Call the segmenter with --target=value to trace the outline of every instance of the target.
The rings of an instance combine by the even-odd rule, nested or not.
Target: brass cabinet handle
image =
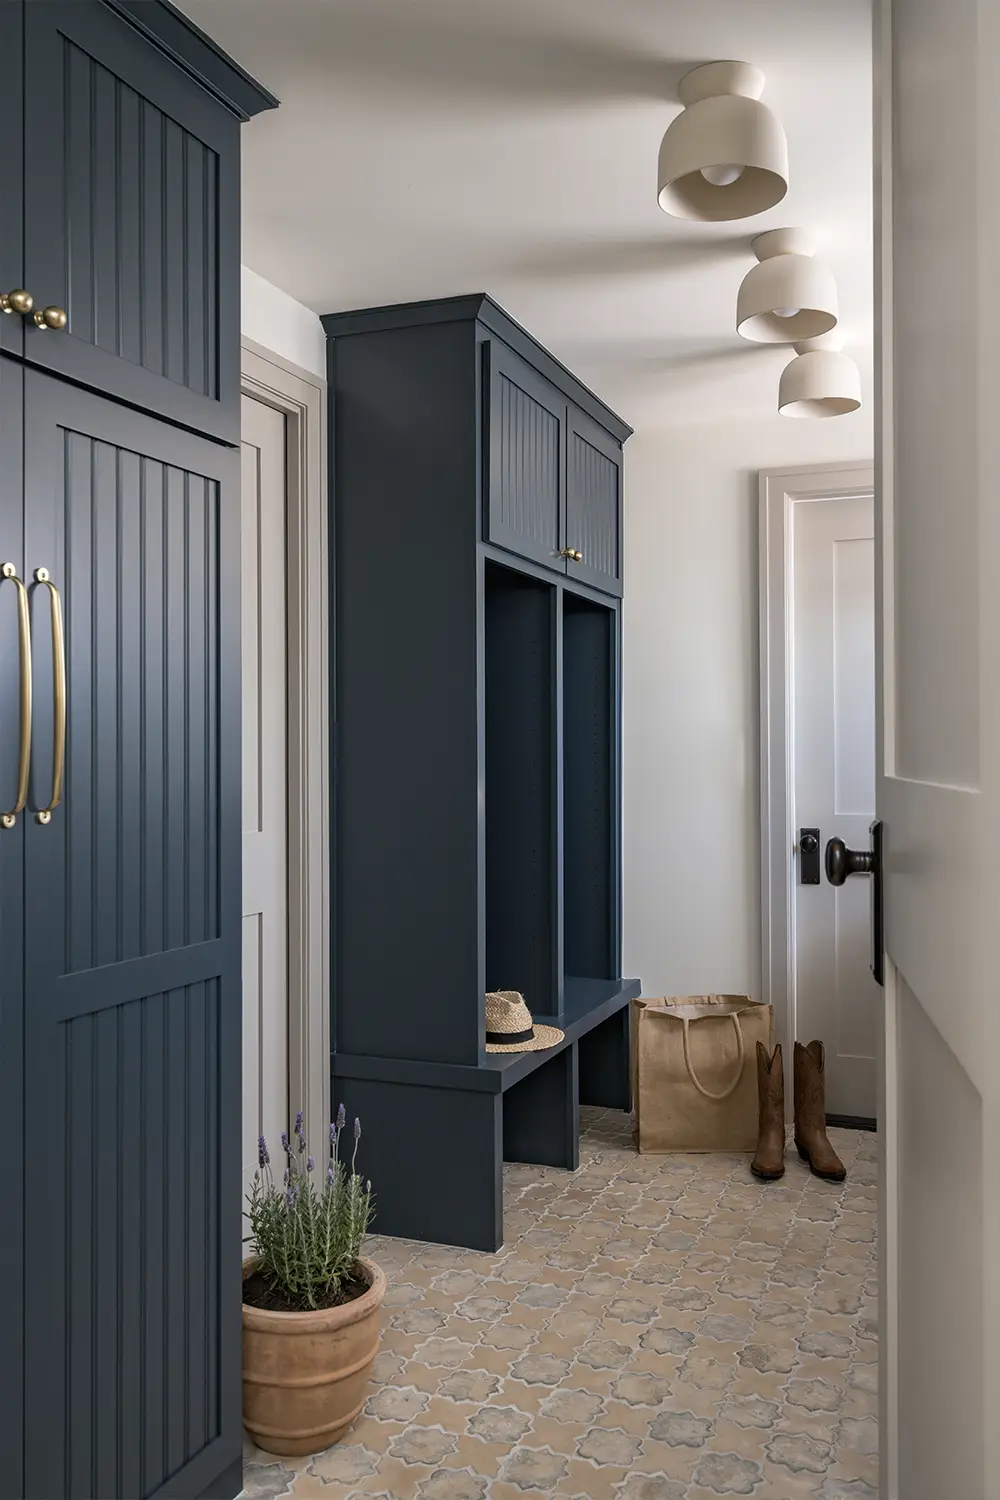
[[[50,305],[33,312],[33,320],[36,326],[41,330],[51,329],[62,330],[66,328],[68,320],[66,310],[54,305]]]
[[[0,311],[6,314],[17,313],[21,315],[26,315],[32,311],[34,305],[32,295],[23,288],[16,288],[5,294],[0,294]]]
[[[583,558],[582,550],[575,550],[572,555],[574,561],[578,562],[582,562]]]
[[[7,561],[0,570],[3,579],[8,579],[15,584],[18,594],[19,644],[19,753],[17,791],[15,804],[10,810],[0,814],[0,828],[9,830],[15,826],[17,816],[23,809],[27,800],[32,726],[31,639],[27,588],[23,581],[17,577],[16,564]]]
[[[559,552],[559,556],[572,561],[580,562],[584,559],[581,551],[571,548],[561,548]]]
[[[38,567],[34,574],[35,581],[49,589],[53,660],[54,727],[52,794],[48,805],[34,814],[37,824],[48,825],[51,821],[52,813],[61,801],[65,758],[67,719],[66,662],[62,606],[60,593],[45,567]]]

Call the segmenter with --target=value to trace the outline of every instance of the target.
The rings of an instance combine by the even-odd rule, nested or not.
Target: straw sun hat
[[[535,1025],[522,995],[514,990],[486,993],[486,1051],[502,1053],[541,1050],[554,1046],[563,1039],[565,1033],[556,1027],[545,1025]]]

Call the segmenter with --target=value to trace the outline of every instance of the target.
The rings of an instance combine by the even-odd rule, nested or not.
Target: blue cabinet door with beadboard
[[[567,417],[566,512],[567,549],[574,554],[567,564],[567,573],[572,579],[620,597],[623,592],[622,555],[622,474],[623,452],[621,443],[578,408],[570,404]]]
[[[239,435],[239,121],[277,103],[171,5],[154,0],[6,0],[0,138],[7,167],[0,235],[0,549],[0,853],[0,1135],[4,1149],[4,1210],[0,1217],[0,1270],[9,1312],[0,1346],[0,1500],[231,1500],[242,1488],[241,1351],[241,849]]]

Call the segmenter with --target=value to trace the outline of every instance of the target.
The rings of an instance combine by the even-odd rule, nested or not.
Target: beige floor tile
[[[636,1156],[628,1123],[613,1111],[584,1110],[580,1173],[512,1164],[505,1169],[507,1243],[497,1256],[375,1237],[366,1251],[386,1268],[391,1284],[368,1407],[339,1446],[315,1457],[281,1461],[247,1447],[248,1496],[292,1495],[298,1500],[525,1500],[705,1500],[751,1492],[755,1500],[802,1500],[816,1495],[826,1478],[877,1488],[877,1381],[874,1139],[844,1131],[835,1137],[850,1174],[844,1185],[821,1183],[789,1152],[785,1177],[769,1188],[755,1183],[740,1156]]]

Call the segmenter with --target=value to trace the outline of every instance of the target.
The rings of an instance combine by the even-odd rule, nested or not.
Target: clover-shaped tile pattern
[[[633,1151],[630,1119],[614,1112],[584,1109],[580,1172],[514,1164],[504,1169],[508,1240],[497,1256],[373,1236],[367,1252],[387,1269],[389,1287],[382,1340],[364,1410],[338,1446],[305,1459],[278,1459],[246,1443],[244,1500],[541,1500],[705,1500],[749,1495],[755,1500],[877,1500],[876,1138],[859,1132],[831,1132],[849,1173],[845,1184],[822,1184],[789,1152],[784,1179],[764,1186],[749,1176],[745,1156],[639,1157]]]

